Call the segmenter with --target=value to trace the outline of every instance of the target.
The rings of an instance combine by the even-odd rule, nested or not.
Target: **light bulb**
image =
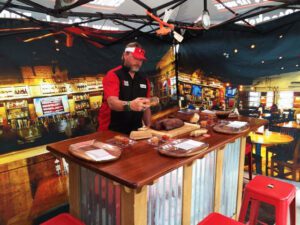
[[[210,16],[208,11],[204,10],[202,16],[202,24],[203,28],[207,30],[208,29],[210,28],[211,23]]]

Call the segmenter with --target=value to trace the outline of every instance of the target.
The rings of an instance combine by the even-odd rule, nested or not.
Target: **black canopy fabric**
[[[28,33],[20,33],[0,36],[0,40],[1,78],[5,74],[14,77],[20,77],[20,67],[26,66],[53,65],[68,70],[70,79],[86,75],[91,75],[104,74],[110,69],[121,64],[121,56],[126,44],[132,41],[137,41],[142,44],[146,51],[146,55],[148,59],[144,64],[142,68],[143,72],[148,75],[152,75],[156,74],[156,66],[159,61],[168,50],[170,46],[168,42],[158,39],[155,37],[151,38],[141,33],[127,36],[128,32],[116,33],[106,33],[109,35],[123,39],[107,47],[100,48],[95,46],[85,39],[74,35],[73,47],[65,47],[66,38],[64,34],[60,34],[44,38],[29,42],[23,42],[27,39],[49,33],[45,31],[32,31]],[[12,28],[21,27],[34,27],[32,23],[20,20],[8,20],[2,19],[0,22],[0,27],[8,27]],[[59,44],[55,44],[55,40],[59,40]]]
[[[224,79],[222,80],[233,82],[237,84],[250,84],[255,78],[298,71],[300,70],[300,11],[294,14],[284,18],[257,26],[255,30],[233,25],[211,30],[198,32],[186,32],[186,40],[180,45],[179,52],[179,67],[181,71],[190,73],[200,68],[204,71],[206,75],[215,75]]]
[[[1,77],[10,76],[21,77],[19,67],[24,66],[47,65],[51,64],[68,70],[70,77],[74,77],[104,73],[110,68],[120,64],[120,58],[126,43],[135,40],[140,41],[147,51],[148,60],[142,68],[148,74],[156,74],[156,64],[172,45],[172,35],[158,38],[155,34],[138,31],[131,32],[127,31],[111,31],[97,30],[80,26],[57,26],[52,24],[50,29],[44,24],[40,24],[36,21],[29,21],[13,19],[0,19],[0,53]],[[206,30],[197,31],[193,30],[185,30],[184,39],[179,48],[179,69],[184,72],[191,73],[198,69],[203,70],[206,75],[219,77],[223,80],[243,84],[249,84],[257,77],[274,75],[291,72],[299,71],[300,60],[299,56],[300,48],[299,39],[300,27],[300,11],[290,15],[252,27],[247,27],[234,24],[230,24]],[[29,42],[24,42],[26,39],[60,31],[73,35],[73,47],[65,47],[66,34],[59,34]],[[59,52],[55,43],[54,39],[60,39]],[[14,30],[9,28],[27,28],[24,30]],[[87,34],[88,38],[84,37],[81,32]],[[104,47],[95,47],[99,44]]]

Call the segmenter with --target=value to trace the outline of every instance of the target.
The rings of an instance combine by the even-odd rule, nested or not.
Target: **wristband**
[[[126,101],[124,104],[123,110],[126,111],[131,111],[130,105],[130,101]]]

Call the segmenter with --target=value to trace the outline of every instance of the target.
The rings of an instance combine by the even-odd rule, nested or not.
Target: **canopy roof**
[[[203,29],[200,23],[195,23],[200,18],[205,7],[210,14],[212,27],[216,27],[235,22],[245,26],[252,27],[257,24],[276,19],[292,13],[299,10],[300,0],[206,0],[202,1],[196,0],[161,0],[157,1],[149,0],[50,0],[0,0],[0,18],[14,18],[22,16],[31,19],[36,22],[40,21],[47,22],[55,22],[80,26],[86,26],[98,29],[129,30],[133,30],[138,29],[144,32],[153,32],[158,28],[159,24],[146,14],[147,10],[162,19],[165,14],[165,10],[169,9],[173,10],[167,23],[175,24],[175,28],[198,29]],[[204,6],[207,2],[207,7]],[[46,23],[39,23],[45,25]]]
[[[107,49],[101,49],[102,53],[114,51],[114,45],[124,45],[125,40],[143,36],[155,40],[146,51],[153,56],[159,52],[161,57],[169,45],[174,43],[172,32],[162,37],[157,37],[156,32],[160,27],[166,27],[176,31],[185,37],[180,48],[180,69],[187,72],[192,72],[197,69],[202,69],[208,74],[221,76],[227,79],[234,79],[240,83],[248,83],[257,77],[296,71],[299,71],[299,54],[300,50],[299,37],[300,0],[161,0],[157,1],[149,0],[44,0],[0,0],[0,18],[6,18],[0,21],[0,35],[3,51],[9,54],[10,50],[4,44],[10,40],[3,41],[5,37],[14,36],[20,41],[30,43],[37,49],[41,48],[34,41],[39,40],[40,44],[54,42],[53,37],[59,36],[66,40],[66,46],[71,48],[65,49],[65,52],[79,50],[78,46],[73,46],[72,42],[79,39],[84,40],[83,44],[89,48],[111,46]],[[210,12],[211,26],[207,32],[202,26],[201,19],[202,13],[205,8]],[[78,65],[75,73],[96,73],[97,67],[88,66],[83,69]],[[21,65],[25,62],[23,57],[13,60]],[[23,45],[16,45],[16,40],[11,40],[11,44],[23,49]],[[48,57],[41,57],[39,63],[46,63]],[[169,18],[165,17],[167,9],[172,11]],[[158,43],[163,46],[163,51],[155,47]],[[90,61],[87,57],[85,65],[89,65]],[[257,46],[253,49],[248,47],[253,44]],[[8,19],[21,19],[16,22]],[[119,58],[121,51],[115,55]],[[78,54],[78,61],[82,60]],[[60,62],[65,64],[65,59]],[[238,52],[234,52],[236,48]]]

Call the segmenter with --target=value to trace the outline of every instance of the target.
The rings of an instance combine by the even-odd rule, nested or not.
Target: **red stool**
[[[67,213],[62,213],[41,224],[42,225],[85,225],[85,224],[76,218]]]
[[[243,225],[243,224],[227,217],[222,215],[218,213],[212,213],[208,216],[203,220],[197,225]]]
[[[287,225],[288,208],[290,208],[290,219],[291,225],[296,225],[295,198],[296,194],[296,188],[292,185],[288,183],[280,181],[264,176],[257,176],[245,186],[245,190],[244,197],[239,217],[239,221],[244,223],[248,206],[250,201],[252,202],[251,207],[249,221],[249,225],[256,224],[260,202],[262,202],[273,205],[275,207],[276,225]]]

